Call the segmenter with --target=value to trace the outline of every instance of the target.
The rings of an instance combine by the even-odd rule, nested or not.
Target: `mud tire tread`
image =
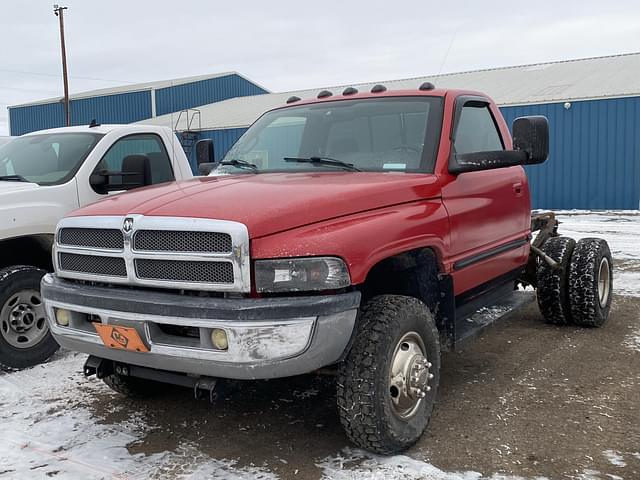
[[[432,314],[424,303],[415,298],[397,295],[382,295],[373,298],[361,308],[355,340],[347,357],[340,367],[337,380],[337,401],[340,420],[347,437],[359,447],[378,454],[393,454],[408,448],[420,438],[430,419],[439,380],[440,354],[439,335]],[[415,320],[419,318],[423,340],[430,361],[433,365],[431,372],[435,375],[428,385],[432,387],[423,404],[422,410],[411,419],[417,420],[416,425],[403,426],[395,416],[384,393],[386,382],[385,380],[395,345],[393,339],[407,333],[407,318]]]
[[[542,246],[540,250],[560,264],[556,269],[540,258],[536,270],[537,280],[537,300],[540,311],[546,323],[564,325],[571,323],[571,309],[569,299],[569,266],[576,243],[572,238],[559,236],[549,238]]]
[[[612,277],[613,271],[613,263],[609,246],[605,240],[597,238],[584,238],[577,243],[572,256],[569,271],[569,290],[572,322],[576,325],[584,327],[601,327],[606,321],[609,314],[612,298],[613,281]],[[608,259],[610,270],[610,290],[606,305],[600,306],[598,291],[598,276],[601,261],[604,256]]]

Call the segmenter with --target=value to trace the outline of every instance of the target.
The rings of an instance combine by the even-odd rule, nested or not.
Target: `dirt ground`
[[[505,317],[468,345],[467,350],[444,354],[439,398],[428,433],[407,453],[411,457],[428,462],[445,471],[477,471],[489,476],[497,472],[526,477],[640,479],[640,353],[628,338],[639,325],[640,298],[616,296],[609,322],[601,329],[585,329],[544,325],[534,303]],[[322,472],[316,464],[322,458],[339,455],[348,444],[341,430],[336,412],[334,389],[329,378],[307,376],[293,379],[235,385],[213,404],[193,399],[190,391],[169,387],[161,397],[137,403],[117,396],[120,408],[112,409],[113,396],[97,394],[87,406],[103,423],[114,424],[136,411],[146,428],[144,437],[126,446],[130,452],[150,454],[174,449],[180,444],[197,444],[200,451],[213,458],[235,458],[239,465],[260,466],[282,478],[321,478]],[[349,461],[345,468],[357,466],[357,455]]]

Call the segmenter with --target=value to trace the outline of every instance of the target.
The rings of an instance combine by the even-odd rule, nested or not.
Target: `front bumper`
[[[191,296],[135,289],[91,286],[63,280],[49,273],[42,280],[42,294],[52,335],[62,347],[118,362],[156,369],[214,377],[240,379],[262,379],[291,376],[310,372],[338,361],[343,355],[351,337],[360,301],[360,292],[351,292],[337,295],[251,299],[229,299]],[[105,347],[91,322],[134,327],[150,351],[143,353]],[[213,328],[225,329],[230,347],[226,351],[216,350],[211,342],[210,333]],[[55,320],[56,307],[72,311],[70,326],[59,326]],[[189,335],[175,333],[189,330]]]

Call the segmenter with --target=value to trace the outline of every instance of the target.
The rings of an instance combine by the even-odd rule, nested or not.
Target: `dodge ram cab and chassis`
[[[220,379],[266,379],[316,372],[335,373],[339,417],[348,437],[358,446],[380,453],[398,452],[416,442],[428,424],[438,389],[441,351],[455,347],[482,326],[467,319],[480,308],[512,295],[518,282],[535,286],[542,316],[551,323],[599,326],[607,319],[612,297],[612,262],[607,243],[598,239],[573,240],[559,236],[553,213],[531,216],[529,190],[523,165],[542,163],[548,156],[548,126],[545,117],[522,117],[513,122],[514,141],[494,101],[477,92],[439,89],[425,83],[415,90],[390,92],[380,84],[367,93],[348,88],[339,96],[323,90],[314,100],[289,99],[286,106],[266,113],[242,136],[208,177],[141,189],[77,210],[58,224],[54,249],[55,274],[45,275],[41,288],[51,331],[61,346],[90,354],[84,368],[87,375],[96,375],[117,392],[133,395],[150,393],[157,382],[167,382],[211,392]],[[196,147],[206,164],[212,148],[205,140]]]

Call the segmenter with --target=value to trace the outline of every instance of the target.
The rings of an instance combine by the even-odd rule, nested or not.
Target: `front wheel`
[[[340,420],[349,439],[359,447],[380,454],[391,454],[404,450],[412,445],[419,439],[429,423],[439,383],[440,359],[439,335],[432,315],[424,303],[415,298],[395,295],[382,295],[372,299],[362,308],[355,339],[350,352],[340,369],[337,382],[337,397]]]
[[[45,311],[40,292],[40,282],[46,271],[30,266],[14,266],[0,270],[0,364],[7,367],[19,369],[34,366],[45,361],[55,353],[59,347],[53,338],[48,328],[45,316]]]

